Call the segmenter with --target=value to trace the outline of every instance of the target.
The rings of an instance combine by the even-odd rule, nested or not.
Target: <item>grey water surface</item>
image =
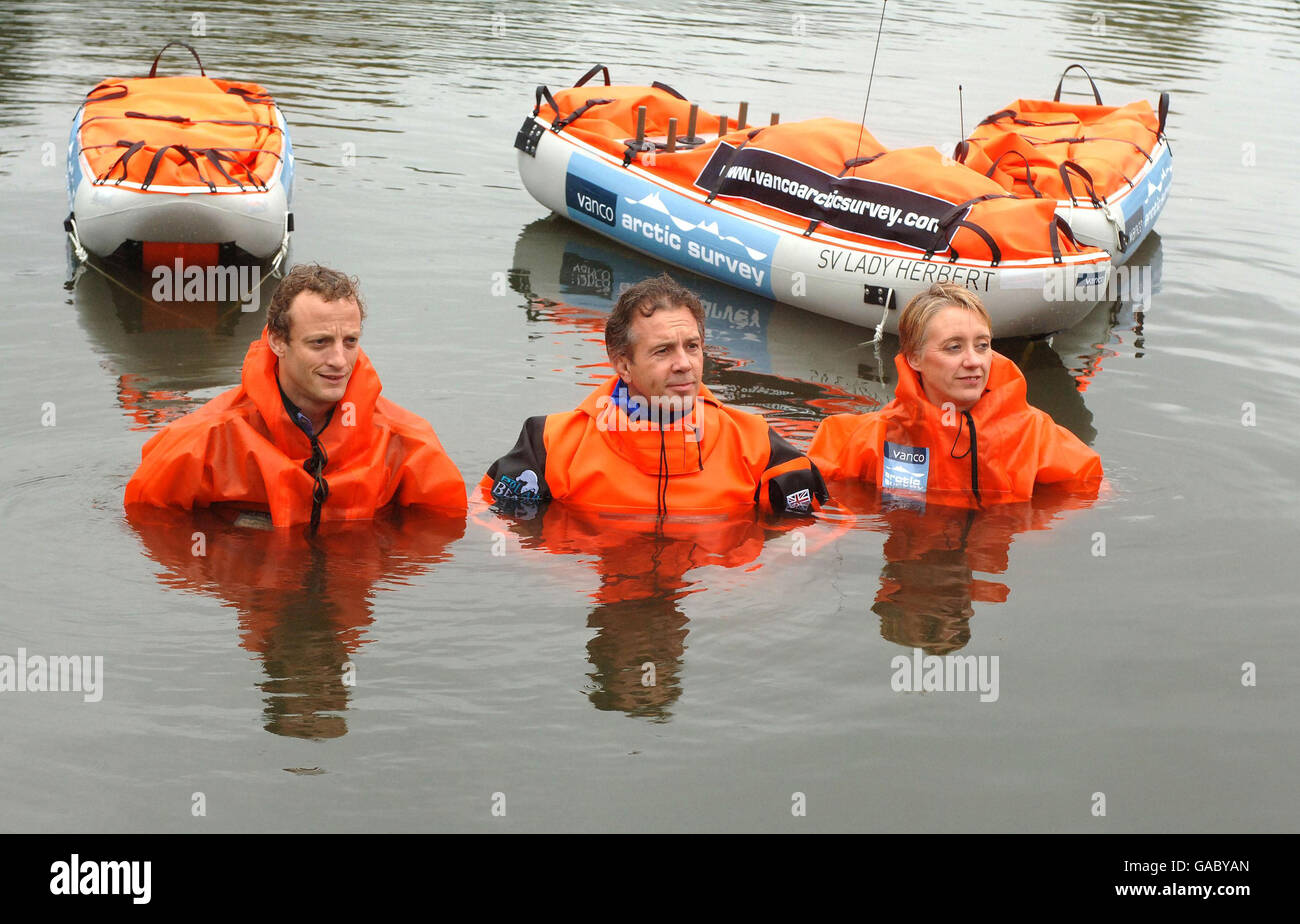
[[[881,8],[860,2],[165,3],[40,1],[0,6],[0,351],[0,654],[102,656],[103,694],[0,691],[0,829],[8,831],[1284,831],[1297,829],[1300,390],[1296,140],[1300,11],[1291,3],[889,3],[866,117],[886,146],[953,145],[965,127],[1017,98],[1048,98],[1066,64],[1087,64],[1109,104],[1172,93],[1173,192],[1156,232],[1134,260],[1157,286],[1150,299],[1109,303],[1053,339],[997,345],[1024,367],[1033,399],[1101,453],[1108,484],[1095,504],[1022,507],[973,520],[840,510],[795,530],[759,523],[678,525],[664,537],[589,531],[580,521],[511,527],[478,507],[466,522],[382,522],[317,542],[193,521],[208,549],[194,556],[188,525],[138,526],[123,518],[122,492],[152,431],[231,386],[265,315],[214,304],[157,306],[139,295],[147,280],[70,272],[62,230],[67,129],[82,96],[103,77],[140,75],[165,40],[190,40],[212,75],[261,82],[282,104],[298,154],[293,255],[359,274],[370,309],[363,342],[392,399],[429,419],[470,485],[514,440],[525,416],[573,408],[604,373],[600,328],[617,287],[662,267],[546,214],[521,187],[511,143],[540,83],[562,87],[599,62],[621,83],[665,82],[716,110],[749,101],[751,118],[860,117]],[[872,348],[870,333],[690,277],[710,309],[708,386],[805,445],[825,413],[869,410],[892,395],[894,341]],[[916,650],[999,658],[997,700],[971,692],[894,692],[892,659]]]

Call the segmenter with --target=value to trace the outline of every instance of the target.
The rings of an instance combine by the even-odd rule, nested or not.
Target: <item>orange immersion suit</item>
[[[274,526],[290,526],[311,520],[316,482],[305,466],[314,454],[311,441],[286,412],[278,384],[277,360],[264,329],[262,338],[251,345],[243,364],[242,383],[157,433],[143,448],[141,465],[126,486],[125,503],[192,508],[227,502],[270,512]],[[318,438],[327,460],[321,473],[329,486],[319,512],[323,520],[371,519],[379,508],[389,504],[426,507],[464,516],[468,507],[464,481],[427,421],[380,396],[381,383],[369,359],[359,350],[345,393]]]
[[[894,359],[899,378],[894,400],[879,411],[861,415],[839,414],[822,420],[808,453],[828,479],[857,479],[875,484],[882,493],[960,507],[1030,500],[1036,483],[1050,483],[1095,494],[1103,477],[1099,455],[1044,412],[1026,403],[1026,379],[1012,361],[994,351],[985,392],[966,413],[934,406],[925,396],[920,378],[901,353]]]
[[[662,426],[650,420],[633,419],[612,396],[620,380],[615,375],[594,390],[575,411],[527,419],[514,449],[491,465],[480,485],[489,503],[529,506],[557,498],[577,506],[607,511],[671,513],[716,513],[758,504],[764,512],[810,514],[828,499],[823,479],[809,459],[771,429],[762,417],[723,406],[703,385],[691,412]]]

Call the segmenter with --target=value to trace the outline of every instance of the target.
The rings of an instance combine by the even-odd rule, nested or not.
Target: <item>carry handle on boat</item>
[[[535,93],[536,104],[532,114],[534,116],[539,115],[542,100],[545,99],[555,112],[557,120],[559,118],[560,112],[557,104],[553,96],[546,85],[537,85]]]
[[[1019,156],[1024,164],[1025,168],[1025,182],[1034,194],[1036,198],[1044,198],[1033,182],[1030,165],[1026,157],[1022,152],[1015,150],[1007,150],[1002,153],[993,162],[985,174],[987,178],[992,178],[1002,159],[1009,155]],[[962,144],[967,143],[963,141]]]
[[[583,86],[594,76],[598,73],[603,72],[604,85],[609,86],[611,83],[609,72],[607,67],[598,63],[589,70],[573,85],[575,88]]]
[[[1097,105],[1102,105],[1102,101],[1098,88],[1091,76],[1083,65],[1076,63],[1070,65],[1064,70],[1058,83],[1053,98],[1053,102],[1059,102],[1063,83],[1065,77],[1072,69],[1077,68],[1082,71],[1089,81]]]
[[[1164,136],[1166,121],[1170,105],[1170,95],[1168,91],[1163,91],[1160,93],[1158,115],[1159,119],[1157,136],[1160,137]]]
[[[158,53],[154,60],[148,76],[150,78],[155,78],[159,62],[164,52],[169,48],[173,46],[179,46],[189,50],[194,57],[199,66],[201,75],[207,76],[198,54],[193,47],[186,43],[177,41],[167,42]]]
[[[948,237],[960,227],[968,228],[977,234],[990,250],[990,262],[992,266],[998,266],[1002,258],[1001,252],[994,238],[983,228],[971,220],[965,220],[970,208],[978,203],[999,198],[1019,198],[1009,193],[988,193],[955,205],[943,216],[938,220],[933,241],[923,257],[928,262],[940,249],[947,248],[950,254],[949,262],[956,262],[959,258],[956,248]]]
[[[1077,206],[1077,199],[1073,192],[1068,171],[1073,170],[1084,180],[1090,200],[1094,206],[1100,208],[1101,203],[1095,192],[1093,180],[1089,172],[1075,161],[1066,160],[1059,166],[1059,173],[1072,204]]]

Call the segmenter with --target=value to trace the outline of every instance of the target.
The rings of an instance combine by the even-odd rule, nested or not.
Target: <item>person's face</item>
[[[920,375],[927,400],[939,407],[949,401],[960,411],[967,410],[977,402],[987,384],[992,354],[990,330],[976,313],[961,307],[951,305],[942,309],[929,321],[917,356],[908,357],[909,365]]]
[[[302,291],[295,297],[288,310],[290,334],[287,341],[270,332],[269,343],[279,359],[278,375],[281,386],[290,400],[310,416],[314,417],[325,413],[343,397],[357,357],[361,327],[360,310],[355,300],[326,301],[313,291]]]
[[[659,310],[648,317],[636,314],[629,330],[631,343],[628,351],[611,361],[620,378],[626,383],[630,396],[648,398],[662,397],[681,400],[683,408],[689,410],[700,389],[703,366],[703,341],[694,316],[688,307],[681,307]]]

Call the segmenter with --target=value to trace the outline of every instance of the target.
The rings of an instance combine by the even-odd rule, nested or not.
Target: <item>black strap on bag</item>
[[[1034,194],[1035,198],[1043,198],[1042,194],[1033,183],[1031,169],[1026,157],[1021,152],[1013,150],[1008,150],[1001,153],[998,157],[992,164],[986,173],[986,177],[992,178],[993,174],[996,170],[1002,159],[1009,155],[1014,155],[1020,157],[1025,167],[1025,182]]]
[[[998,198],[1018,199],[1014,195],[1004,193],[1000,194],[985,194],[956,205],[939,220],[934,239],[923,259],[930,260],[941,245],[949,246],[951,253],[949,262],[955,262],[959,257],[955,247],[948,242],[948,232],[959,227],[967,227],[981,237],[990,250],[991,265],[996,266],[1001,263],[1001,253],[995,239],[982,227],[961,217],[968,208],[980,202]]]
[[[148,76],[150,78],[155,78],[159,61],[165,51],[172,46],[179,46],[189,50],[194,57],[199,66],[201,75],[207,76],[198,54],[193,47],[186,43],[177,41],[173,41],[164,45],[157,55],[154,60]]]
[[[104,82],[92,89],[85,97],[85,103],[94,103],[123,98],[129,93],[126,85]],[[102,95],[94,96],[101,91],[104,91]]]
[[[604,86],[610,86],[611,84],[609,72],[607,67],[598,63],[585,73],[572,87],[580,87],[584,85],[594,76],[598,73],[603,72]]]
[[[734,163],[739,153],[751,141],[767,127],[760,127],[749,132],[746,137],[736,148],[726,164],[719,173],[713,189],[705,200],[706,204],[711,204],[720,192],[726,180],[728,171]]]
[[[1066,160],[1060,166],[1058,171],[1072,204],[1077,206],[1077,198],[1074,194],[1069,176],[1069,171],[1074,171],[1084,180],[1087,191],[1093,206],[1100,208],[1102,203],[1095,192],[1092,178],[1089,172],[1074,161]]]
[[[535,93],[535,106],[532,115],[535,116],[539,115],[542,100],[545,99],[559,118],[559,108],[553,96],[546,85],[537,85]]]
[[[1075,63],[1068,66],[1063,72],[1054,92],[1053,101],[1059,103],[1063,82],[1066,75],[1073,69],[1078,68],[1087,78],[1093,92],[1096,105],[1102,105],[1101,97],[1096,84],[1087,70],[1081,64]]]
[[[678,99],[686,102],[686,97],[682,95],[679,91],[668,85],[659,81],[654,81],[652,84],[652,88],[666,92]]]
[[[102,176],[97,178],[97,182],[107,182],[111,180],[113,173],[120,164],[122,170],[122,176],[116,181],[119,185],[127,176],[127,163],[131,157],[145,146],[145,141],[130,142],[126,141],[118,141],[116,146],[127,148]]]
[[[232,87],[226,87],[224,92],[242,97],[247,103],[272,104],[273,100],[268,94],[251,91],[241,87]]]
[[[610,98],[593,98],[587,100],[583,105],[574,110],[565,117],[554,122],[552,126],[552,130],[557,133],[585,114],[588,110],[594,106],[607,104],[615,101]]]
[[[843,178],[848,171],[857,167],[871,163],[885,154],[890,152],[883,151],[872,155],[856,157],[845,161],[843,169],[837,174],[837,179]],[[810,236],[823,220],[819,218],[811,220],[809,224],[803,233],[804,238]]]
[[[1010,119],[1014,124],[1031,127],[1046,127],[1078,124],[1074,119],[1051,122],[1036,121],[1024,118],[1011,109],[1003,109],[984,118],[977,127],[989,124],[993,124],[1004,119]]]
[[[199,169],[197,160],[193,152],[185,144],[171,144],[160,147],[154,155],[141,186],[142,190],[149,188],[155,178],[157,170],[167,150],[174,150],[188,163],[193,166],[200,179],[208,186],[210,191],[215,192],[216,188],[215,184],[203,177]]]
[[[1049,241],[1055,263],[1063,263],[1059,241],[1059,237],[1062,233],[1075,247],[1079,246],[1071,226],[1060,214],[1053,213],[1052,220],[1049,224]]]

